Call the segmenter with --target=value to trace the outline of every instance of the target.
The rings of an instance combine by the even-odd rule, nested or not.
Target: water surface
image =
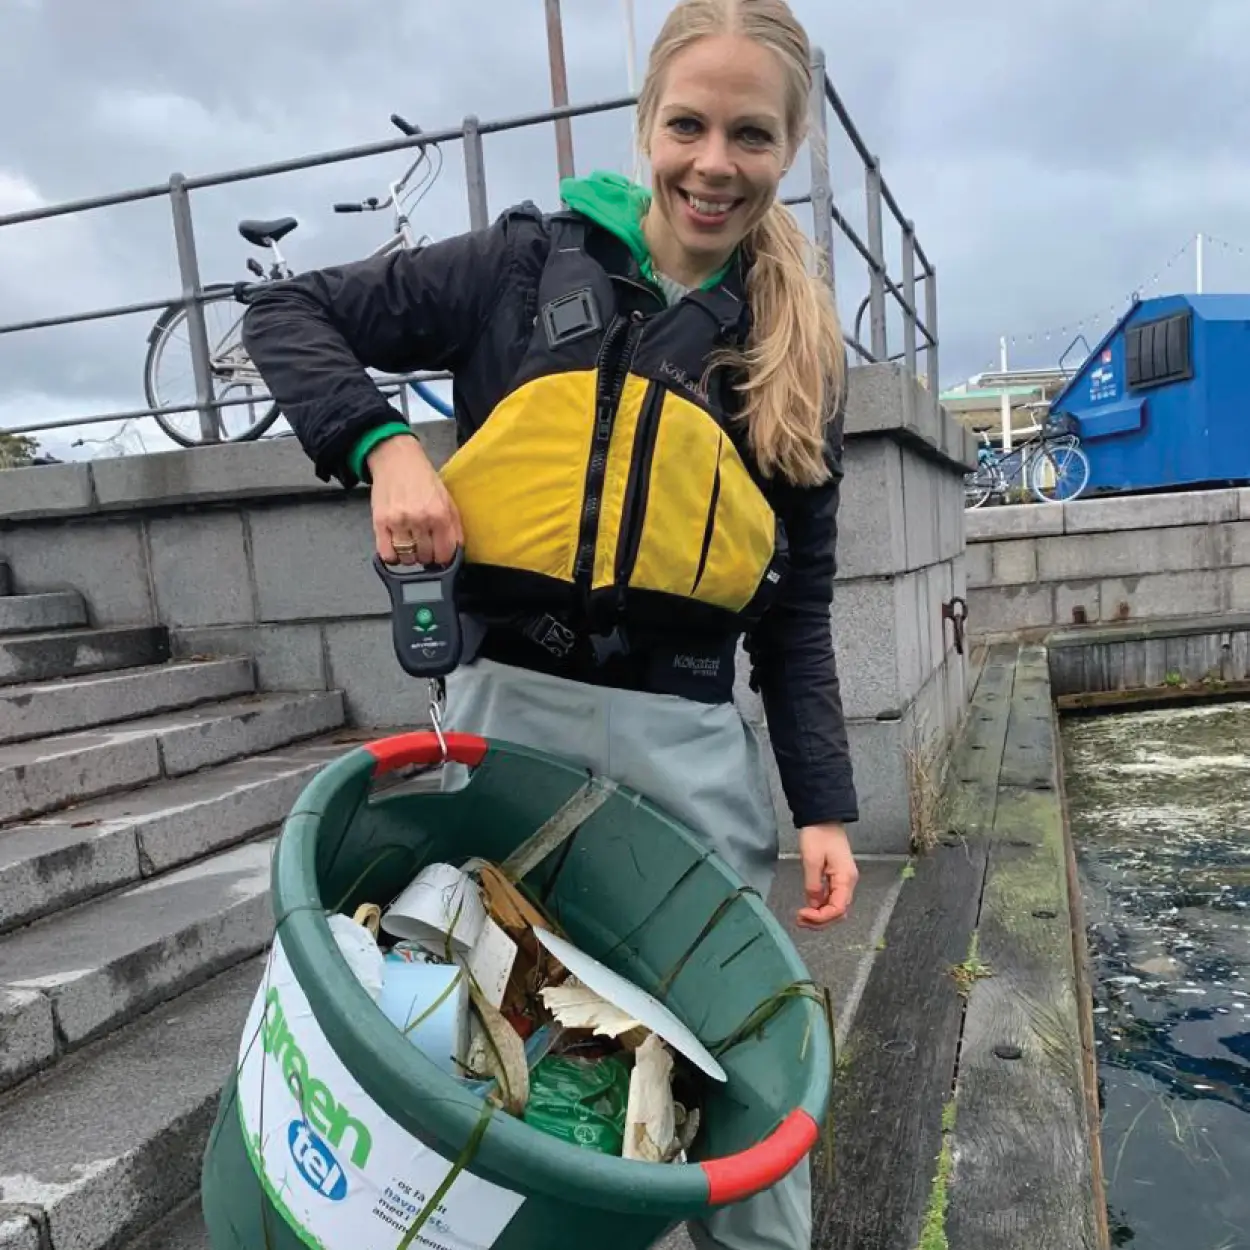
[[[1250,1250],[1250,703],[1066,719],[1063,725],[1065,778],[1093,960],[1095,1023],[1103,1113],[1103,1155],[1114,1244],[1138,1250]]]

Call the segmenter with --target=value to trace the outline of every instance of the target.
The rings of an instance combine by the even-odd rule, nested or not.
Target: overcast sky
[[[939,272],[942,386],[997,364],[999,335],[1010,336],[1010,365],[1054,365],[1080,326],[1092,343],[1131,295],[1195,289],[1195,234],[1206,232],[1206,289],[1250,291],[1250,117],[1246,81],[1250,12],[1247,0],[1041,0],[1022,6],[992,0],[794,0],[796,10],[827,55],[831,77]],[[488,120],[540,110],[551,101],[542,0],[394,0],[383,6],[328,0],[0,0],[0,214],[166,180],[172,171],[201,174],[388,138],[393,110],[432,130],[454,126],[468,112]],[[0,230],[0,323],[171,295],[179,288],[168,204],[160,200]],[[302,224],[284,246],[299,268],[349,259],[379,243],[389,224],[384,215],[335,217],[332,201],[381,193],[402,158],[394,155],[194,193],[197,244],[204,281],[244,278],[248,247],[234,231],[238,217],[295,214]],[[0,426],[142,405],[142,365],[151,314],[88,326],[0,336]],[[563,0],[570,97],[583,103],[628,93],[627,60],[620,0]],[[487,138],[486,156],[491,215],[522,197],[556,206],[555,135],[549,127]],[[419,228],[435,238],[469,226],[459,145],[447,143],[442,174],[418,209]],[[577,170],[630,168],[629,115],[625,111],[575,123]],[[861,229],[865,217],[862,169],[835,126],[831,150],[838,207]],[[862,261],[839,241],[837,267],[841,315],[851,324],[866,287]],[[635,0],[639,65],[667,10],[667,0]],[[69,445],[81,430],[41,436],[45,448],[62,457],[101,453]],[[887,219],[887,251],[898,274],[898,233]],[[807,190],[805,159],[786,191]],[[169,445],[142,422],[147,449]]]

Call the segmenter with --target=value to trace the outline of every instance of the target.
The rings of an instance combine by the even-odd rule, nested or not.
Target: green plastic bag
[[[622,1152],[631,1071],[625,1061],[617,1055],[596,1059],[548,1055],[535,1066],[530,1077],[530,1096],[523,1118],[524,1122],[541,1131],[581,1147],[616,1156]]]

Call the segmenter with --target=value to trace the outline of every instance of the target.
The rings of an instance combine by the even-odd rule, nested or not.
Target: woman
[[[649,192],[606,173],[562,184],[565,211],[545,217],[526,203],[488,228],[409,252],[320,271],[262,289],[245,319],[245,344],[323,480],[370,481],[375,547],[387,563],[447,563],[462,545],[461,605],[482,630],[473,654],[447,681],[446,723],[454,729],[537,745],[632,786],[691,827],[766,896],[778,854],[777,827],[759,743],[732,703],[736,646],[744,637],[799,839],[807,893],[797,921],[818,928],[845,916],[858,878],[845,826],[858,816],[829,627],[842,433],[843,343],[827,285],[805,269],[806,242],[776,193],[804,137],[810,84],[809,42],[784,0],[680,0],[656,40],[638,105],[639,142],[653,169]],[[810,1245],[810,1192],[806,1163],[772,1190],[691,1230],[701,1247],[799,1250]],[[410,429],[381,397],[361,366],[396,372],[422,368],[452,371],[459,450],[436,472]]]

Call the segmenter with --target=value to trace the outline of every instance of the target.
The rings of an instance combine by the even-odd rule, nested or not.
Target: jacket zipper
[[[637,426],[623,511],[615,572],[615,578],[618,590],[623,590],[632,575],[640,547],[658,424],[663,405],[665,389],[659,382],[651,381],[649,385]]]
[[[715,519],[719,498],[721,479],[721,455],[723,440],[723,433],[718,441],[716,464],[698,567],[691,591],[692,596],[697,590],[705,571],[715,526]]]
[[[637,340],[637,332],[643,316],[635,311],[628,319],[617,317],[611,324],[604,338],[597,364],[598,378],[594,428],[585,482],[577,553],[574,566],[574,580],[585,596],[589,591],[593,577],[598,521],[613,425]]]

